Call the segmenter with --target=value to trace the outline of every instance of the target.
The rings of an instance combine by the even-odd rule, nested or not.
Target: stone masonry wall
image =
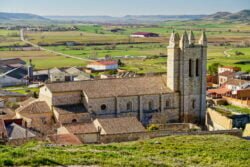
[[[225,116],[224,116],[218,112],[210,108],[207,109],[207,114],[206,123],[209,128],[209,130],[231,130],[233,125],[232,124],[233,120]]]
[[[53,106],[62,105],[66,105],[77,104],[82,103],[82,92],[80,91],[76,91],[78,92],[73,92],[57,93],[53,93],[52,104]]]

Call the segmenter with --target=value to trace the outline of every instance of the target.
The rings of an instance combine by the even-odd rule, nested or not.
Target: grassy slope
[[[231,51],[227,52],[231,55],[230,57],[226,57],[223,52],[226,50],[230,49],[231,48],[219,47],[214,47],[212,46],[208,48],[208,65],[212,64],[213,63],[219,63],[223,65],[225,65],[241,67],[243,71],[247,71],[250,70],[250,65],[249,63],[245,64],[236,64],[237,62],[244,61],[249,61],[250,59],[250,48],[233,48]],[[243,55],[239,55],[238,57],[235,53],[236,51],[240,51],[241,52],[245,54]]]
[[[78,146],[56,147],[47,147],[43,144],[29,143],[20,147],[0,146],[0,166],[13,164],[14,165],[30,165],[34,166],[45,165],[91,165],[96,164],[102,166],[181,166],[207,166],[211,167],[215,166],[226,167],[248,167],[250,163],[250,142],[236,137],[223,135],[212,135],[208,136],[174,136],[150,140],[116,144],[102,145],[88,145]]]
[[[221,106],[224,108],[230,110],[228,111],[236,112],[244,114],[250,114],[250,109],[249,108],[245,108],[232,105],[224,105],[226,106]]]
[[[39,88],[29,88],[26,86],[17,86],[15,87],[5,87],[4,90],[8,90],[9,91],[18,93],[26,95],[30,93],[33,94],[35,91],[38,95],[39,93]]]

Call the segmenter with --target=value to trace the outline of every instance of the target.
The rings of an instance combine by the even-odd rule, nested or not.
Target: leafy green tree
[[[208,68],[208,71],[209,75],[214,75],[218,74],[218,67],[219,67],[223,66],[219,63],[215,63],[211,64]]]

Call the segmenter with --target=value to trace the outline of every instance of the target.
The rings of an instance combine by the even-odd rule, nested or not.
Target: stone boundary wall
[[[161,131],[143,132],[133,133],[121,134],[103,135],[100,136],[100,138],[99,143],[103,143],[122,142],[129,141],[142,140],[155,138],[160,137],[170,136],[175,135],[217,135],[221,134],[230,135],[241,137],[242,137],[242,131],[240,130],[231,130],[213,131],[196,131],[178,132],[169,131],[163,130],[159,130]]]
[[[231,130],[233,125],[233,120],[212,109],[210,108],[207,109],[207,114],[206,123],[208,127],[212,127],[210,128],[208,129],[210,130]]]
[[[223,96],[224,99],[226,99],[228,104],[232,104],[233,105],[245,108],[249,108],[250,106],[250,100],[243,100],[229,97]]]
[[[188,135],[220,135],[222,134],[227,135],[231,135],[239,137],[242,137],[242,131],[240,130],[231,130],[211,131],[195,131],[177,132],[162,130],[158,130],[160,131],[143,132],[131,133],[118,134],[104,135],[100,135],[98,139],[99,141],[96,143],[103,143],[122,142],[132,141],[150,139],[160,137],[173,136],[173,135],[177,136]],[[5,143],[5,144],[18,146],[26,143],[29,141],[35,140],[38,141],[45,141],[45,138],[41,138],[35,137],[36,138],[23,139],[11,140],[3,142]]]

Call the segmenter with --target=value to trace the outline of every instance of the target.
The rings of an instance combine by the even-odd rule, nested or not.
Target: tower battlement
[[[199,39],[197,44],[196,41],[196,39],[194,34],[193,31],[191,31],[188,33],[185,31],[180,37],[179,33],[175,32],[172,32],[169,42],[169,44],[168,48],[184,48],[200,46],[206,47],[207,45],[207,39],[205,31],[203,31],[202,30],[201,35]]]

